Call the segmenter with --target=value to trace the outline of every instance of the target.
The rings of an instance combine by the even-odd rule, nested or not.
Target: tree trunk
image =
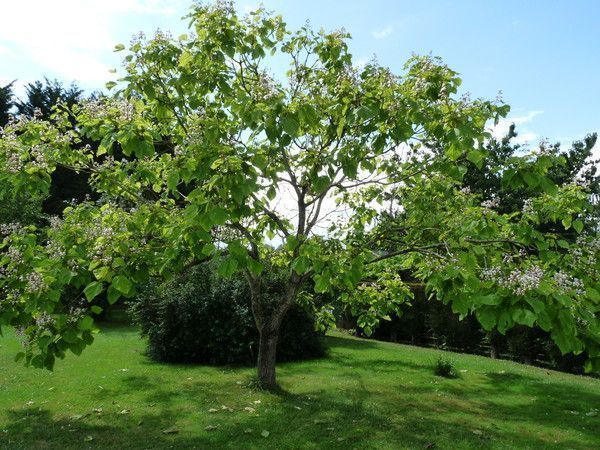
[[[267,389],[274,389],[277,387],[276,378],[276,359],[277,345],[281,323],[285,315],[296,299],[302,280],[295,272],[292,272],[290,281],[288,285],[282,302],[276,306],[274,310],[270,310],[263,305],[261,282],[259,278],[248,277],[250,284],[252,310],[259,333],[259,348],[257,364],[257,371],[258,381],[262,388]]]
[[[270,331],[261,330],[259,334],[259,349],[257,365],[257,374],[259,383],[263,389],[273,389],[277,387],[276,378],[276,355],[278,336],[278,330],[268,330]]]
[[[490,358],[493,359],[497,359],[499,358],[498,337],[498,333],[494,330],[488,333],[488,334],[490,349]]]

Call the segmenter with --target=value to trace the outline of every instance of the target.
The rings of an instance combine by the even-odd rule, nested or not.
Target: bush
[[[258,350],[258,334],[250,308],[250,297],[248,284],[244,278],[225,279],[217,275],[212,263],[205,263],[195,267],[183,275],[163,284],[152,282],[132,304],[130,309],[135,322],[140,325],[142,334],[148,337],[148,355],[156,360],[167,362],[221,364],[255,364]],[[278,345],[278,362],[324,356],[324,347],[321,336],[314,329],[314,318],[297,305],[293,305],[282,323]],[[266,296],[274,301],[283,294],[285,287],[283,275],[275,270],[265,274],[264,287]]]
[[[447,378],[457,378],[458,374],[456,370],[452,361],[446,358],[439,356],[434,366],[434,373],[435,375]]]

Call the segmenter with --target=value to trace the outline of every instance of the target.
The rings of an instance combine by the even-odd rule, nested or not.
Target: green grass
[[[251,389],[252,369],[156,364],[143,356],[144,345],[133,328],[113,327],[104,330],[80,358],[73,355],[57,363],[54,373],[25,368],[11,361],[20,344],[12,337],[0,338],[0,449],[33,448],[334,448],[355,449],[417,448],[455,449],[470,448],[522,448],[600,449],[600,412],[600,380],[574,376],[508,362],[394,344],[360,340],[336,333],[328,337],[330,357],[318,360],[280,365],[278,371],[282,392],[274,394]],[[433,364],[443,354],[453,360],[460,377],[449,380],[433,375]]]

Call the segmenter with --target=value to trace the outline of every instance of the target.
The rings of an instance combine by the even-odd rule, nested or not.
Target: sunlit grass
[[[252,389],[253,369],[156,364],[144,356],[144,343],[133,328],[111,327],[101,333],[94,344],[80,358],[73,355],[57,363],[54,373],[25,368],[11,361],[20,344],[11,336],[0,339],[0,448],[299,448],[448,448],[556,448],[593,449],[600,446],[600,380],[575,376],[474,356],[451,354],[460,378],[446,379],[433,375],[433,365],[444,352],[401,345],[360,340],[336,333],[328,337],[329,356],[323,359],[280,365],[278,374],[282,392],[274,394]]]

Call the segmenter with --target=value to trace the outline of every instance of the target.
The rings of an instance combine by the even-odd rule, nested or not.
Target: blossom
[[[26,279],[27,283],[26,291],[30,293],[38,293],[46,290],[48,287],[43,277],[40,273],[33,271],[28,274]]]
[[[563,272],[559,271],[554,274],[553,279],[559,291],[566,293],[572,291],[577,295],[581,295],[585,294],[585,290],[583,282],[579,279]]]
[[[482,202],[481,205],[483,208],[490,209],[490,210],[498,207],[499,205],[499,200],[496,198],[492,198]]]

